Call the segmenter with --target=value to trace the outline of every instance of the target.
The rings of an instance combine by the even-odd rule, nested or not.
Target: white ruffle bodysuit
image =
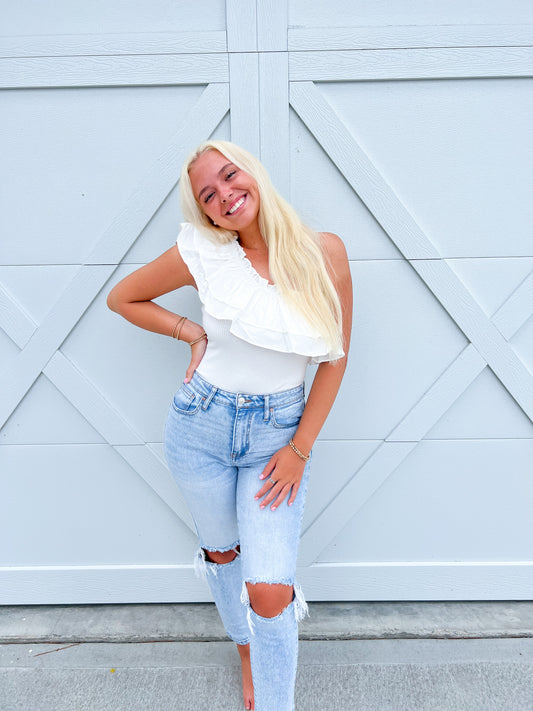
[[[195,280],[202,305],[203,326],[208,336],[208,347],[196,372],[205,380],[226,391],[251,394],[264,394],[278,392],[298,386],[303,382],[307,364],[339,359],[344,353],[331,353],[324,339],[294,308],[284,302],[276,286],[271,284],[256,272],[237,240],[224,244],[217,243],[189,223],[182,223],[177,240],[178,249]]]

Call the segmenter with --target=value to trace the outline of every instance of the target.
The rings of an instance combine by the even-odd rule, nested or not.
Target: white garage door
[[[3,133],[2,235],[0,277],[0,442],[0,603],[189,601],[209,599],[207,589],[192,575],[191,562],[196,544],[189,515],[164,463],[161,441],[168,402],[186,366],[186,350],[170,339],[137,330],[107,310],[104,299],[112,284],[174,243],[180,219],[176,180],[185,154],[208,135],[237,141],[262,156],[279,188],[315,228],[338,232],[347,246],[354,276],[355,312],[352,355],[342,392],[317,444],[301,547],[299,576],[309,599],[525,599],[532,590],[533,328],[532,151],[531,132],[533,59],[530,2],[451,2],[439,7],[417,0],[407,3],[283,0],[176,2],[49,3],[4,3],[0,69]],[[199,316],[195,292],[189,288],[160,300],[178,312]]]

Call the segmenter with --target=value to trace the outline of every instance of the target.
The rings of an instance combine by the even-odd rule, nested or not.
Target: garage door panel
[[[375,25],[423,25],[470,24],[484,22],[488,24],[525,23],[531,22],[531,8],[527,0],[513,0],[504,7],[496,0],[490,0],[483,5],[483,12],[480,18],[479,5],[476,0],[453,0],[445,5],[429,4],[423,0],[416,0],[398,5],[392,5],[385,0],[354,5],[350,0],[319,0],[309,4],[306,0],[289,0],[289,25],[303,27],[336,27]]]
[[[401,258],[401,254],[364,203],[342,175],[324,150],[295,112],[291,110],[291,199],[305,221],[312,227],[320,231],[334,232],[342,237],[351,260],[362,259],[388,259]]]
[[[210,31],[225,29],[225,3],[221,0],[205,0],[200,6],[188,2],[185,8],[179,3],[169,3],[164,0],[134,0],[133,2],[108,4],[101,2],[91,5],[77,4],[74,13],[69,0],[58,0],[52,7],[43,5],[39,0],[26,0],[5,12],[5,21],[3,28],[6,35],[90,34],[119,33],[183,31],[199,30]]]
[[[461,259],[447,260],[453,270],[459,277],[489,317],[494,317],[498,311],[513,294],[517,291],[517,297],[523,287],[523,282],[527,279],[533,279],[533,259],[525,257],[521,258],[509,257],[502,259],[493,258]],[[503,325],[501,316],[494,319],[495,323]],[[520,302],[524,302],[526,298],[525,295],[519,297]]]
[[[529,125],[527,118],[533,111],[532,79],[493,79],[381,82],[319,83],[319,90],[365,153],[438,250],[442,257],[503,256],[531,255],[531,241],[528,227],[533,217],[530,196],[533,186],[530,170],[533,153],[528,139]],[[529,217],[519,227],[509,230],[516,214],[525,210]]]
[[[2,538],[0,559],[3,565],[15,565],[22,559],[26,565],[101,565],[174,562],[191,562],[195,538],[190,530],[112,448],[102,445],[37,445],[30,447],[5,446],[0,453],[3,482],[2,519],[11,535]],[[25,507],[20,507],[20,500],[25,500]]]
[[[319,563],[430,561],[528,561],[533,542],[530,523],[530,513],[533,502],[528,461],[533,453],[532,440],[485,440],[453,441],[424,441],[409,455],[322,552],[317,559]],[[502,535],[501,525],[504,520],[507,531]]]
[[[379,444],[379,440],[359,440],[349,441],[326,439],[322,435],[313,448],[313,456],[312,473],[309,480],[304,517],[302,526],[304,531],[308,529],[319,515],[328,508],[329,504],[343,489],[353,476],[353,472],[358,470],[364,462],[377,448]]]
[[[180,228],[180,224],[183,220],[179,203],[179,171],[176,171],[176,184],[163,201],[149,222],[139,235],[135,242],[122,260],[122,264],[141,264],[149,262],[161,254],[175,243]],[[211,137],[217,140],[230,140],[229,114],[222,121],[216,128]],[[191,151],[195,146],[190,146]]]
[[[80,263],[86,258],[114,217],[118,206],[123,204],[156,158],[165,150],[183,115],[193,107],[202,93],[203,87],[127,87],[111,88],[24,90],[9,93],[3,118],[7,123],[2,151],[6,168],[12,177],[2,192],[2,211],[10,227],[3,244],[2,259],[7,264],[53,264]],[[32,166],[21,176],[20,165]]]
[[[0,279],[4,289],[7,289],[18,308],[23,310],[29,317],[28,322],[33,321],[33,328],[43,321],[46,315],[54,306],[61,294],[76,275],[77,269],[75,265],[44,265],[0,266]]]
[[[110,287],[134,268],[132,264],[115,273],[112,281],[101,292],[62,346],[62,351],[82,374],[97,386],[102,395],[136,431],[144,441],[161,441],[166,414],[172,395],[182,380],[189,360],[186,346],[161,335],[139,330],[107,309],[105,302]],[[187,313],[191,319],[201,319],[195,290],[187,288],[158,301],[178,313]],[[94,338],[94,332],[99,332],[98,342]]]
[[[529,438],[533,437],[533,424],[503,386],[488,366],[480,374],[427,434],[425,439],[470,439]]]
[[[323,430],[323,438],[342,437],[368,439],[385,438],[399,421],[416,403],[423,394],[464,348],[467,342],[453,321],[435,299],[408,264],[403,261],[381,261],[353,262],[353,272],[356,325],[348,368],[343,387]]]
[[[72,404],[48,379],[45,375],[41,375],[35,382],[11,416],[2,430],[2,444],[24,444],[28,445],[98,443],[102,445],[105,441],[99,433],[81,414]]]
[[[193,577],[194,523],[165,463],[162,439],[168,404],[188,365],[187,348],[160,335],[142,332],[106,309],[105,296],[118,280],[173,245],[179,230],[178,177],[184,157],[209,135],[241,143],[260,154],[276,184],[313,228],[336,232],[346,241],[354,282],[355,308],[352,351],[339,396],[316,446],[297,573],[309,599],[526,599],[531,589],[530,533],[533,390],[533,257],[529,236],[531,179],[531,31],[529,2],[454,2],[438,8],[418,0],[400,11],[381,1],[361,7],[345,0],[318,2],[256,0],[243,7],[235,0],[208,0],[208,5],[159,8],[137,0],[127,6],[88,7],[73,15],[63,1],[52,14],[30,4],[8,8],[0,54],[4,93],[7,143],[3,152],[10,173],[1,214],[8,219],[0,266],[0,354],[6,365],[0,373],[0,420],[7,419],[1,452],[7,531],[1,551],[8,566],[0,568],[2,602],[49,603],[187,601],[210,599],[208,588]],[[190,287],[157,300],[169,309],[199,320],[198,295]],[[90,524],[102,522],[95,538]]]

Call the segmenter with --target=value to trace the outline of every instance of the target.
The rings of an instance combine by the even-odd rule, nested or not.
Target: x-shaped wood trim
[[[312,82],[296,82],[291,85],[291,104],[333,162],[424,282],[469,340],[470,344],[439,378],[368,459],[302,535],[300,562],[304,565],[312,564],[337,533],[354,515],[417,445],[419,441],[488,364],[529,418],[533,420],[533,376],[505,339],[514,334],[531,313],[533,274],[528,277],[507,300],[492,320],[488,318],[470,292],[436,249],[326,100]],[[513,324],[502,333],[502,324]]]
[[[154,162],[69,284],[38,327],[9,294],[0,287],[0,325],[20,349],[0,376],[0,389],[3,395],[0,405],[0,425],[6,422],[42,371],[116,451],[140,474],[170,508],[194,531],[190,515],[164,464],[133,428],[106,400],[102,394],[58,349],[86,311],[158,208],[175,185],[186,153],[213,131],[229,109],[228,85],[214,84],[207,87],[172,138],[167,148]]]

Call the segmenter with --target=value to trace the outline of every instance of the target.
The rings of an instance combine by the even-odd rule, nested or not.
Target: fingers
[[[274,511],[282,502],[286,498],[290,491],[292,484],[290,483],[275,482],[269,478],[255,497],[256,500],[264,498],[260,504],[260,508],[263,509],[270,505],[271,510]]]
[[[276,465],[276,455],[273,455],[264,469],[262,473],[259,478],[262,480],[268,478],[274,469]]]
[[[284,501],[290,492],[292,484],[288,484],[283,486],[279,494],[270,507],[272,511],[275,511],[278,506]],[[273,494],[275,496],[275,490]]]
[[[184,383],[188,383],[192,378],[196,369],[200,363],[206,350],[207,344],[205,340],[204,340],[197,343],[191,347],[191,359],[184,379]]]
[[[255,500],[261,499],[260,508],[263,509],[270,505],[272,512],[291,494],[287,502],[289,506],[294,502],[300,485],[300,481],[288,481],[290,482],[272,481],[269,477],[256,495]]]
[[[263,509],[269,506],[273,512],[288,497],[287,504],[292,505],[297,495],[304,469],[303,463],[299,462],[296,467],[292,450],[287,445],[272,456],[259,478],[265,482],[255,496],[255,500],[261,499],[260,508]]]
[[[190,382],[198,364],[196,363],[194,359],[192,359],[187,369],[186,374],[184,379],[184,383],[186,383]]]
[[[259,500],[273,489],[275,485],[271,479],[267,479],[261,488],[255,496],[255,500]],[[262,508],[263,504],[266,502],[262,502]]]
[[[299,489],[300,483],[301,482],[298,482],[293,485],[291,494],[288,501],[288,506],[291,506],[296,498]]]

